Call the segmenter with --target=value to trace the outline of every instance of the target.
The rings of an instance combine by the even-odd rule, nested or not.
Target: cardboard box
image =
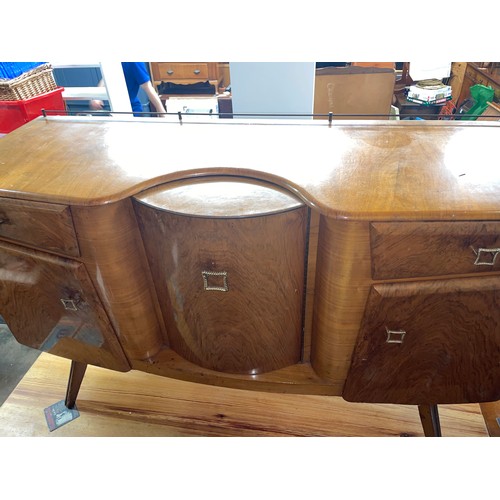
[[[316,70],[314,98],[314,114],[322,114],[326,117],[314,117],[318,119],[328,119],[328,113],[333,112],[333,119],[389,119],[390,115],[396,76],[395,70],[389,68],[361,67],[351,66],[349,67],[327,67]],[[334,116],[336,115],[351,115],[349,116]],[[381,116],[369,116],[371,115],[383,115]]]

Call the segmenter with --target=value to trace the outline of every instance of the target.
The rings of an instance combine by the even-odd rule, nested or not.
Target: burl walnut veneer
[[[73,406],[88,363],[119,371],[134,369],[195,382],[254,390],[342,396],[349,401],[418,405],[426,435],[439,435],[438,404],[491,402],[500,399],[500,173],[497,150],[500,124],[493,122],[410,122],[244,121],[177,122],[160,119],[110,119],[53,117],[37,119],[0,139],[0,312],[19,343],[73,360],[66,403]]]

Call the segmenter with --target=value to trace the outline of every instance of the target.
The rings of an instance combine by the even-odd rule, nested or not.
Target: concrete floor
[[[6,324],[0,318],[0,407],[12,392],[38,357],[40,353],[40,351],[19,344],[13,336]]]

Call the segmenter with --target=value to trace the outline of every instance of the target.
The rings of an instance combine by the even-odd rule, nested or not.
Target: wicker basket
[[[13,101],[30,99],[39,95],[55,90],[57,86],[53,76],[53,71],[50,64],[44,64],[23,74],[16,78],[9,80],[0,80],[0,101]]]

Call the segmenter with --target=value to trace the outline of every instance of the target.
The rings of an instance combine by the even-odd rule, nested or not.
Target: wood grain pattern
[[[370,286],[370,253],[368,223],[337,221],[322,217],[320,222],[312,339],[311,362],[314,369],[319,376],[329,381],[343,384],[349,369],[351,357],[356,341]]]
[[[302,354],[302,358],[303,362],[310,363],[311,357],[312,330],[313,326],[314,308],[314,302],[316,282],[317,260],[319,232],[320,216],[318,212],[309,210],[308,243],[306,262],[307,264],[306,279],[306,289],[304,309],[304,328]]]
[[[89,366],[81,387],[77,403],[80,417],[50,434],[44,417],[43,409],[64,398],[71,361],[43,353],[0,409],[0,436],[43,436],[53,438],[69,436],[233,436],[237,437],[346,436],[375,436],[386,437],[413,436],[424,437],[418,411],[415,406],[348,403],[339,397],[307,396],[288,394],[272,394],[215,387],[163,378],[133,370],[124,374]],[[439,405],[443,437],[488,437],[478,404],[463,405]]]
[[[144,359],[155,355],[164,343],[164,329],[150,273],[146,260],[138,227],[130,199],[119,203],[97,207],[78,208],[73,210],[74,221],[78,234],[83,259],[98,293],[108,313],[123,348],[129,359]]]
[[[56,118],[34,120],[0,140],[0,198],[70,206],[81,254],[59,275],[44,267],[44,279],[63,279],[85,268],[100,304],[133,367],[163,375],[242,387],[256,379],[264,389],[341,395],[372,283],[369,223],[449,223],[451,219],[476,225],[459,243],[469,242],[487,226],[488,239],[499,220],[500,175],[494,165],[500,122],[346,123],[329,125],[310,121],[248,122],[235,120],[206,123],[173,123],[168,120]],[[422,278],[436,272],[457,272],[439,257],[423,271],[412,261],[404,272],[412,282],[374,285],[383,293],[367,309],[366,325],[382,323],[384,318],[411,319],[425,331],[423,343],[413,340],[415,349],[394,360],[367,332],[361,333],[356,363],[364,363],[362,349],[374,349],[372,370],[352,368],[352,396],[426,404],[498,398],[498,302],[498,271],[489,276],[427,281]],[[296,219],[291,225],[261,227],[257,216],[245,230],[235,231],[232,219],[225,229],[209,218],[210,234],[200,233],[194,222],[164,228],[164,238],[150,238],[149,265],[130,197],[164,183],[220,174],[278,184],[306,204],[299,212],[311,210],[319,217],[318,253],[313,292],[304,286],[306,215]],[[212,304],[188,303],[191,316],[172,317],[182,309],[185,291],[172,280],[170,292],[153,283],[172,269],[176,280],[197,266],[178,264],[184,253],[203,270],[219,271],[219,263],[265,269],[263,275],[272,282],[256,303],[248,291],[238,297],[238,311],[215,299]],[[243,344],[233,335],[215,342],[203,327],[205,317],[233,324],[248,317],[249,332]],[[424,235],[417,251],[421,263],[427,259],[424,247],[430,240],[443,244],[455,267],[462,254],[450,249],[446,230]],[[21,303],[23,294],[13,295],[8,272],[1,281],[7,305],[19,301],[12,310],[28,309],[29,299]],[[61,338],[51,352],[73,358],[76,339]],[[102,356],[84,343],[78,347],[78,356]],[[179,231],[181,244],[158,247]],[[183,321],[202,331],[191,339]],[[399,369],[403,376],[394,384],[388,382]],[[226,146],[211,154],[222,136]],[[40,304],[45,300],[39,290],[32,293]],[[50,235],[59,232],[56,223],[45,231]],[[292,247],[290,264],[281,261]],[[274,255],[266,244],[277,240]],[[240,282],[257,282],[247,273]],[[207,342],[212,352],[203,360]],[[247,370],[243,376],[227,372]],[[254,376],[247,372],[271,370]],[[373,380],[373,390],[362,380]],[[254,243],[251,253],[242,247]],[[461,266],[461,273],[476,272]],[[25,245],[43,247],[40,241]],[[203,323],[193,315],[203,313]],[[226,235],[223,245],[217,235]],[[390,255],[381,251],[380,260]],[[427,314],[416,315],[421,307]],[[32,219],[24,218],[23,227]]]
[[[485,221],[479,222],[427,222],[392,222],[374,223],[370,225],[370,231],[372,255],[372,273],[374,279],[402,278],[500,271],[500,250],[500,222]],[[478,253],[480,248],[493,250],[489,252],[482,252],[478,259]],[[483,264],[475,265],[476,259]]]
[[[276,370],[258,374],[236,374],[211,370],[190,362],[171,349],[163,349],[151,359],[131,362],[134,369],[165,377],[203,384],[239,389],[267,392],[287,393],[292,394],[337,395],[341,394],[344,381],[328,381],[321,378],[314,371],[309,363],[299,363]]]
[[[256,217],[227,219],[188,217],[157,210],[137,202],[135,205],[144,242],[168,332],[169,343],[174,350],[190,361],[203,367],[222,372],[255,374],[284,367],[299,362],[301,355],[307,212],[305,207],[280,214]],[[204,272],[227,273],[227,277],[207,275],[205,279],[209,288],[205,289]],[[211,288],[224,288],[225,279],[227,283],[226,292]]]
[[[80,117],[51,117],[32,121],[2,138],[0,145],[0,196],[17,198],[21,192],[24,199],[76,205],[95,205],[117,201],[151,187],[173,180],[210,174],[240,175],[273,182],[295,193],[310,206],[330,217],[371,220],[449,220],[451,212],[456,220],[498,220],[498,202],[500,178],[491,161],[496,157],[500,122],[404,121],[334,123],[330,128],[325,120],[264,121],[223,120],[219,122],[178,124],[178,119],[97,120]],[[199,154],[213,149],[224,136],[224,148],[218,148],[216,154]],[[168,136],[168,151],[165,141]]]
[[[413,283],[377,284],[371,289],[366,308],[366,313],[342,397],[350,401],[379,402],[407,404],[427,404],[480,402],[495,401],[500,398],[500,366],[498,362],[500,354],[500,276],[490,277],[441,280]],[[388,330],[406,332],[403,339],[397,334],[389,334]],[[400,344],[386,341],[393,340],[403,340]]]
[[[161,185],[145,191],[133,198],[148,206],[173,213],[203,217],[217,217],[228,218],[258,216],[268,215],[294,209],[303,206],[302,202],[288,192],[272,184],[252,179],[224,176],[211,176],[187,181],[179,181]]]
[[[130,366],[124,355],[104,310],[97,296],[83,264],[36,251],[23,249],[1,242],[0,247],[0,312],[17,341],[24,345],[56,354],[64,353],[72,359],[122,371],[128,370]],[[66,307],[61,301],[68,301]]]
[[[9,239],[44,249],[53,252],[60,253],[70,256],[79,256],[79,249],[69,206],[9,199],[0,199],[0,237]]]

